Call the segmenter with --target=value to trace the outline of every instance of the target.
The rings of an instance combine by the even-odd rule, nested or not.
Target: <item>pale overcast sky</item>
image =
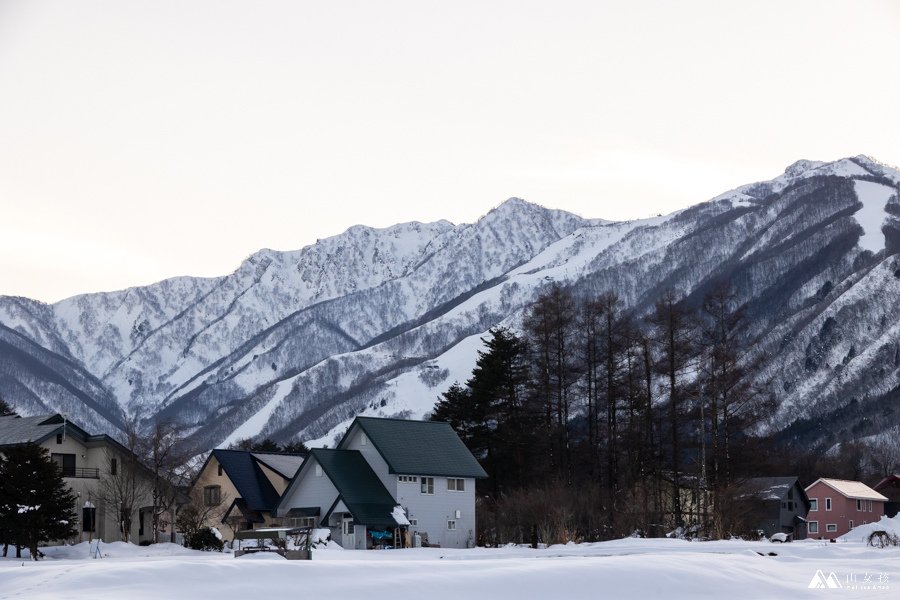
[[[685,207],[747,182],[774,177],[799,158],[827,160],[864,153],[893,165],[900,161],[900,0],[660,1],[400,1],[0,0],[0,293],[55,301],[73,294],[147,284],[173,275],[225,275],[258,248],[296,249],[359,223],[379,227],[410,220],[471,222],[511,195],[590,217],[625,220]]]

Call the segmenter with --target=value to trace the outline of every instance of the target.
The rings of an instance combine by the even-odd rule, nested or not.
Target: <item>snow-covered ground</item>
[[[439,548],[373,551],[313,550],[313,561],[287,561],[272,553],[235,558],[229,554],[195,552],[167,544],[142,548],[121,544],[102,545],[104,559],[90,559],[87,545],[47,549],[47,560],[36,562],[0,558],[0,599],[90,599],[125,598],[129,600],[196,598],[236,599],[278,597],[300,593],[305,597],[334,599],[388,596],[396,600],[502,598],[728,598],[732,600],[763,598],[896,598],[900,587],[900,549],[872,549],[859,542],[830,543],[807,541],[779,544],[741,541],[697,542],[663,539],[627,539],[608,542],[559,546],[536,550],[521,547],[457,550]],[[811,589],[809,585],[821,570],[821,582],[838,582],[840,589]]]

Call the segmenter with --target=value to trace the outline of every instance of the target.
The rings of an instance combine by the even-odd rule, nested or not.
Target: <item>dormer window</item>
[[[63,435],[62,433],[58,433],[57,435],[56,433],[56,443],[58,444],[62,444],[63,442]]]

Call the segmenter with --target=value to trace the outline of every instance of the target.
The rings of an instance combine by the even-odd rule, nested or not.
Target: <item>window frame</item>
[[[835,523],[826,523],[826,532],[829,533],[836,533],[837,531],[837,524]]]
[[[457,492],[465,492],[465,478],[447,478],[447,490]],[[451,482],[453,483],[451,488]]]
[[[826,497],[825,500],[825,511],[832,511],[832,498],[830,497]]]
[[[457,526],[457,520],[455,519],[448,519],[447,522],[447,530],[450,531],[456,531],[457,529],[456,524]]]
[[[219,506],[222,502],[221,489],[220,485],[213,484],[211,485],[204,486],[203,491],[204,506],[210,507]]]
[[[808,524],[808,533],[811,534],[819,534],[818,521],[809,521]]]
[[[301,527],[316,528],[316,516],[305,516],[303,517],[291,517],[289,520],[288,526],[293,527]]]
[[[420,494],[425,495],[434,495],[434,477],[430,477],[422,476],[420,479]]]
[[[809,512],[818,512],[818,498],[810,498],[810,507]]]

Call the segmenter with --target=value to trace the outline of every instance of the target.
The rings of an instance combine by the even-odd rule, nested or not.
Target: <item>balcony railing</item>
[[[99,468],[63,468],[62,473],[63,477],[78,478],[84,478],[99,479]]]

